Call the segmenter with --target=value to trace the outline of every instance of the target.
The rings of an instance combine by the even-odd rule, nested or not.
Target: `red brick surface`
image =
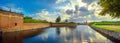
[[[19,29],[23,27],[23,15],[21,15],[16,13],[5,11],[0,11],[0,29],[14,29],[12,28],[16,29],[20,28]],[[15,24],[16,24],[16,25],[15,26]]]

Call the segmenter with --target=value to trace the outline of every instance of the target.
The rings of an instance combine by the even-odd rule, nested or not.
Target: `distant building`
[[[21,14],[16,13],[8,11],[0,10],[0,29],[14,29],[12,28],[17,29],[23,28],[23,15]]]

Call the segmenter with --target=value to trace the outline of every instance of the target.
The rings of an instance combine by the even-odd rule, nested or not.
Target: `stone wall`
[[[65,26],[72,27],[76,27],[78,25],[76,23],[70,24],[63,24],[51,23],[50,26],[53,27],[67,27]]]
[[[13,12],[0,10],[0,29],[19,29],[23,27],[23,15],[21,14],[15,13]]]
[[[49,23],[24,23],[23,29],[33,29],[42,28],[49,27]]]

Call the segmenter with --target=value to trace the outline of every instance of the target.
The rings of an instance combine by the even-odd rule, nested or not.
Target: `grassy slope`
[[[91,25],[94,26],[94,27],[104,29],[113,31],[118,32],[120,32],[120,29],[114,27],[108,26],[111,25],[120,25],[120,22],[103,22],[105,23],[101,22],[96,22]]]
[[[43,20],[39,20],[29,19],[24,19],[24,22],[27,23],[48,23],[48,22]]]

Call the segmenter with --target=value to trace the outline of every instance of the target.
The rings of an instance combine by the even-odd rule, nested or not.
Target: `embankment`
[[[20,31],[27,30],[36,29],[40,29],[48,27],[76,27],[78,25],[74,23],[72,24],[63,24],[51,23],[24,23],[23,26],[23,28],[14,28],[16,27],[9,29],[4,29],[1,31],[5,32],[9,32]]]
[[[120,33],[112,31],[99,28],[89,25],[90,27],[100,33],[104,36],[111,40],[112,41],[116,43],[120,43]]]
[[[78,25],[76,23],[70,24],[60,24],[54,23],[50,23],[50,26],[53,27],[76,27]]]
[[[43,28],[49,27],[49,23],[24,23],[23,28],[17,28],[5,29],[1,30],[4,32],[9,32],[20,31],[33,29],[37,29],[40,28],[38,29]]]

